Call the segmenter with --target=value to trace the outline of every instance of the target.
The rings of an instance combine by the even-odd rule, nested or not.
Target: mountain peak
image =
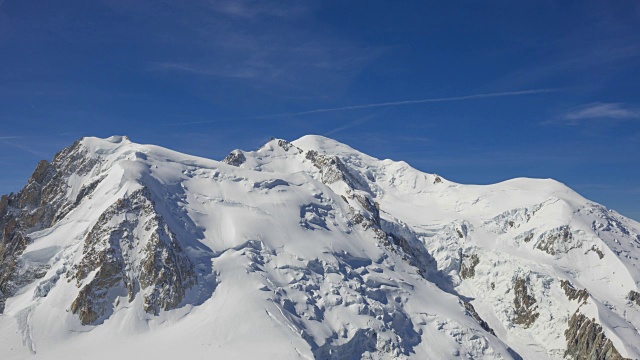
[[[84,137],[78,141],[82,146],[90,152],[100,154],[108,153],[123,146],[134,144],[127,136],[114,135],[106,138],[90,137]]]
[[[583,198],[554,180],[515,179],[492,185],[463,185],[417,170],[402,161],[379,160],[329,138],[310,134],[292,142],[275,138],[256,151],[234,150],[223,162],[195,157],[156,146],[135,144],[125,137],[84,138],[59,153],[52,162],[41,161],[23,191],[0,199],[0,356],[14,358],[45,357],[80,358],[78,348],[90,348],[98,358],[191,356],[291,358],[489,358],[640,357],[640,294],[640,224]]]
[[[128,136],[114,135],[104,139],[106,141],[114,143],[131,142],[131,141]]]
[[[345,144],[331,138],[319,135],[305,135],[291,143],[304,150],[314,150],[326,155],[332,155],[349,154],[370,157],[360,152]]]

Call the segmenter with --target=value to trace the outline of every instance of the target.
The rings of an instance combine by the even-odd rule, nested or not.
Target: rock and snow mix
[[[318,136],[307,136],[295,141],[273,140],[254,152],[234,151],[222,162],[194,157],[150,145],[135,144],[125,137],[85,138],[56,155],[51,163],[42,161],[21,193],[1,197],[0,206],[0,357],[13,359],[156,358],[238,358],[319,359],[572,358],[610,359],[640,357],[640,224],[587,200],[554,180],[516,179],[488,186],[462,185],[414,169],[405,163],[372,158],[336,141]]]

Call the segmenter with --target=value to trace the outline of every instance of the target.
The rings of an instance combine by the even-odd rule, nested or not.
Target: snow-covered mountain
[[[564,358],[595,359],[640,358],[640,224],[586,199],[557,181],[521,178],[485,186],[456,184],[434,174],[423,173],[402,162],[375,159],[336,141],[318,136],[306,136],[293,142],[274,139],[255,152],[234,151],[222,162],[190,156],[155,146],[135,144],[125,137],[115,136],[107,139],[85,138],[57,154],[52,162],[42,161],[21,193],[1,197],[0,207],[0,359],[149,359],[212,358],[329,359]]]

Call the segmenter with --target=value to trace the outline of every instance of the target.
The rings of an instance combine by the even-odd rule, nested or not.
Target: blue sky
[[[0,194],[21,189],[40,159],[51,159],[56,152],[83,136],[129,135],[133,141],[156,144],[197,155],[219,159],[235,148],[254,150],[273,136],[292,140],[309,133],[327,135],[377,157],[404,160],[424,171],[436,173],[456,182],[486,184],[520,176],[558,179],[587,197],[636,219],[640,219],[640,9],[639,1],[406,1],[400,2],[378,1],[190,1],[186,2],[122,0],[108,1],[0,1]]]

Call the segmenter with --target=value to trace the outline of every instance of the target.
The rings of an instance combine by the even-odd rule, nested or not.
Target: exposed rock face
[[[241,150],[233,150],[223,161],[223,162],[233,166],[239,166],[245,162],[246,160],[245,156]]]
[[[177,307],[185,296],[185,292],[197,282],[193,265],[180,246],[175,235],[156,211],[150,194],[147,188],[141,188],[125,198],[119,200],[105,211],[86,238],[84,244],[83,258],[79,264],[74,265],[72,271],[68,273],[70,280],[74,278],[81,289],[79,294],[71,306],[71,311],[78,315],[83,324],[90,324],[109,314],[112,305],[121,287],[128,295],[129,302],[134,299],[139,289],[144,291],[144,311],[157,315],[160,310],[168,310]],[[87,283],[82,283],[92,271],[97,271],[94,277]]]
[[[561,286],[569,300],[576,300],[580,303],[586,302],[589,297],[589,292],[585,289],[581,289],[579,290],[574,287],[570,282],[565,280],[561,280]]]
[[[21,263],[18,258],[29,242],[29,233],[50,227],[65,216],[70,211],[79,204],[82,199],[92,191],[96,184],[80,193],[76,199],[71,200],[68,196],[68,187],[67,180],[72,174],[87,175],[99,161],[87,156],[86,151],[78,142],[56,154],[51,164],[45,160],[39,162],[27,185],[17,194],[2,197],[0,203],[0,314],[3,310],[6,298],[12,295],[20,284],[28,283],[44,275],[43,271],[19,270]],[[19,279],[15,276],[18,272],[22,274]]]
[[[467,279],[473,277],[475,274],[475,268],[479,263],[479,257],[475,254],[468,255],[463,253],[461,264],[460,275],[462,279]]]
[[[4,308],[4,303],[7,297],[14,292],[15,288],[11,281],[16,267],[18,263],[17,257],[27,245],[27,237],[21,229],[20,225],[16,219],[8,216],[3,219],[2,243],[0,245],[0,313]]]
[[[606,337],[601,326],[595,322],[595,318],[591,320],[577,311],[571,318],[569,322],[569,328],[565,331],[565,335],[567,342],[567,349],[565,353],[565,357],[576,359],[600,359],[605,360],[624,359],[613,345],[610,339]]]
[[[333,156],[318,154],[314,149],[306,152],[305,158],[311,161],[314,166],[320,170],[321,176],[321,181],[327,184],[331,184],[341,180],[345,182],[352,189],[364,190],[370,192],[368,186],[365,181],[358,179],[355,175],[350,172],[348,168],[338,156]]]
[[[529,292],[527,280],[523,278],[517,278],[515,282],[514,293],[515,294],[514,301],[515,316],[513,322],[527,328],[535,322],[539,315],[537,311],[537,301]]]
[[[483,329],[495,336],[496,335],[494,331],[477,313],[475,309],[471,303],[469,302],[465,302],[463,303],[465,308],[469,313],[480,325]]]
[[[338,156],[319,155],[316,151],[311,150],[305,153],[305,159],[312,161],[313,165],[320,170],[320,180],[326,184],[332,184],[338,181],[343,181],[349,188],[342,197],[345,202],[350,203],[347,199],[354,200],[361,206],[363,210],[356,210],[353,206],[349,206],[351,215],[350,219],[353,225],[359,225],[364,229],[372,232],[374,238],[387,249],[401,256],[404,261],[417,268],[418,272],[423,278],[427,279],[431,273],[437,273],[436,265],[434,260],[413,231],[407,227],[381,220],[379,204],[374,200],[372,192],[365,181],[352,174]],[[308,217],[301,219],[301,226],[310,227],[309,223],[322,226],[321,218],[316,216],[327,212],[328,208],[323,208],[316,205],[313,212],[309,212],[307,206],[301,213],[301,217]],[[466,233],[466,225],[461,227]]]
[[[2,196],[0,199],[0,214],[2,214],[6,213],[8,206],[9,197],[6,195],[2,195]]]
[[[321,170],[322,176],[322,181],[328,184],[341,180],[348,181],[345,175],[346,167],[337,156],[329,156],[318,154],[316,151],[312,150],[307,152],[306,159],[310,160],[317,168]]]
[[[628,295],[628,299],[633,302],[638,306],[640,306],[640,293],[639,293],[635,291],[631,290]]]
[[[302,153],[303,152],[302,149],[296,147],[296,146],[285,140],[279,139],[277,143],[278,145],[286,151],[288,151],[292,149],[295,149],[298,153]]]
[[[573,235],[570,230],[569,226],[564,226],[557,229],[546,234],[541,235],[540,239],[536,246],[536,248],[545,252],[551,255],[554,255],[559,252],[566,252],[573,248],[578,246],[572,243]]]
[[[603,259],[604,257],[604,253],[598,248],[594,245],[588,250],[587,249],[587,253],[592,251],[596,253],[600,259]]]

